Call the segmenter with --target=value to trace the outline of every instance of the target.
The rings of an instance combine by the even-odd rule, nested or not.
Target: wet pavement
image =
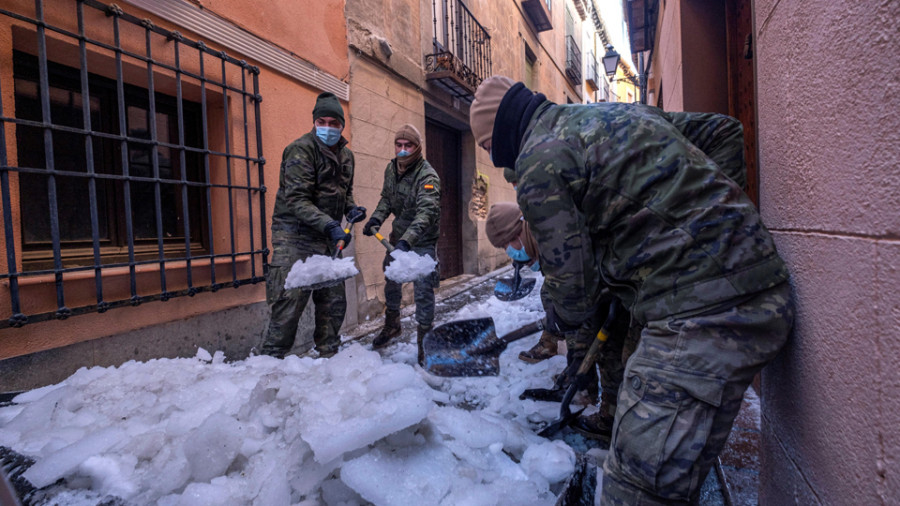
[[[759,399],[750,386],[732,431],[715,467],[711,470],[702,487],[699,504],[705,506],[754,506],[758,504],[759,460],[758,456],[759,436]],[[512,267],[508,266],[481,276],[466,275],[443,281],[436,293],[436,326],[449,321],[445,315],[452,315],[467,305],[485,300],[493,295],[494,287],[498,279],[512,275]],[[594,441],[584,437],[566,427],[553,438],[563,440],[581,454],[585,454],[601,463],[606,451]],[[357,340],[366,343],[371,343],[383,324],[383,318],[376,318],[361,325],[350,334],[344,336],[344,342]],[[398,339],[415,342],[414,304],[401,309],[403,333]]]

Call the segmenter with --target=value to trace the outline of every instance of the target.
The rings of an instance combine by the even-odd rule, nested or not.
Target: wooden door
[[[437,245],[437,252],[440,262],[441,280],[462,274],[461,193],[461,137],[459,132],[436,122],[426,120],[426,158],[436,170],[441,180],[441,208],[440,235]]]
[[[729,103],[729,113],[740,120],[744,126],[745,156],[747,167],[748,194],[758,206],[758,175],[757,156],[755,79],[754,73],[753,54],[754,42],[752,38],[752,15],[751,0],[726,0],[726,22],[728,61]]]

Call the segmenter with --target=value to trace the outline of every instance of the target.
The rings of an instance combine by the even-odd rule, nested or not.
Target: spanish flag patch
[[[426,184],[422,187],[427,190],[431,190],[434,189],[434,185],[430,184]]]

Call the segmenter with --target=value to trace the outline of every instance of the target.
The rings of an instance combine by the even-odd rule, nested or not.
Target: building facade
[[[59,381],[82,366],[117,365],[127,360],[194,355],[198,347],[225,351],[228,357],[244,357],[257,342],[268,317],[264,286],[270,220],[282,148],[312,128],[312,109],[319,92],[332,91],[349,107],[348,58],[343,1],[266,2],[248,10],[243,3],[226,0],[197,4],[175,0],[134,0],[116,4],[68,0],[7,1],[0,10],[0,188],[4,228],[0,304],[0,391],[14,391]],[[297,31],[296,19],[316,20]],[[344,133],[352,138],[352,124]]]
[[[900,3],[864,1],[853,3],[774,1],[626,0],[624,5],[639,72],[643,58],[649,103],[674,111],[717,111],[738,117],[744,125],[751,194],[791,271],[798,312],[794,332],[785,350],[761,374],[762,427],[759,504],[895,504],[900,496],[900,475],[895,464],[900,456],[900,435],[895,426],[900,402],[900,351],[895,337],[900,329],[900,216],[898,166],[900,162],[900,101],[897,97],[900,43],[896,37]],[[845,93],[847,82],[866,82],[868,94]]]

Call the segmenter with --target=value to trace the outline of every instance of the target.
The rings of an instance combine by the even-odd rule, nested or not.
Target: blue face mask
[[[341,135],[341,130],[337,128],[321,126],[316,126],[316,134],[319,139],[325,144],[330,147],[335,145],[340,139]]]
[[[516,249],[511,246],[507,246],[506,251],[507,255],[514,261],[527,262],[531,260],[531,259],[527,254],[524,249]]]
[[[404,149],[397,153],[397,157],[405,157],[410,155],[410,152]]]

